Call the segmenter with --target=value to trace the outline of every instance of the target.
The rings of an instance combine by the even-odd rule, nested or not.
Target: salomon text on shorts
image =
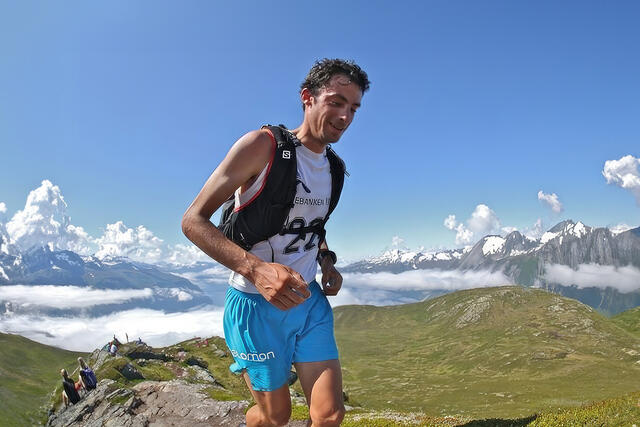
[[[239,374],[244,370],[248,373],[253,389],[257,391],[273,391],[283,386],[287,381],[292,362],[312,362],[337,359],[338,353],[333,331],[333,315],[332,310],[319,284],[314,281],[309,284],[310,296],[305,302],[286,311],[281,310],[266,301],[262,295],[243,292],[230,286],[226,294],[224,317],[224,335],[235,362],[229,367],[232,372]]]

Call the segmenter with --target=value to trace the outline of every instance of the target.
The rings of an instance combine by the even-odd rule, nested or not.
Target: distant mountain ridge
[[[74,314],[81,310],[93,316],[131,308],[151,308],[169,311],[180,311],[211,302],[210,298],[198,287],[185,278],[169,273],[154,265],[136,262],[124,257],[110,257],[99,259],[94,256],[83,257],[71,251],[54,251],[46,247],[36,247],[17,255],[0,254],[0,285],[48,285],[89,287],[102,290],[151,289],[151,295],[147,298],[140,298],[120,303],[95,305],[86,309],[59,309],[28,305],[13,304],[6,302],[4,309],[5,313],[35,312],[54,315]]]
[[[621,232],[613,232],[606,228],[593,228],[579,221],[566,220],[557,224],[537,239],[532,239],[515,230],[504,236],[486,235],[471,247],[428,252],[397,249],[388,250],[381,255],[356,262],[340,268],[343,273],[376,273],[383,272],[400,273],[413,270],[476,271],[501,272],[511,283],[544,288],[581,301],[607,314],[614,314],[640,305],[640,291],[623,293],[606,283],[596,287],[582,287],[574,284],[550,280],[546,274],[550,266],[564,266],[574,270],[583,265],[593,265],[619,267],[628,266],[640,268],[640,227]],[[52,251],[46,246],[15,255],[0,251],[0,285],[70,285],[104,289],[151,289],[153,295],[148,298],[141,298],[118,304],[102,304],[88,309],[94,315],[107,313],[120,309],[142,307],[179,311],[203,304],[210,304],[211,300],[193,281],[204,286],[212,280],[226,282],[226,272],[216,263],[198,263],[191,265],[146,264],[121,257],[97,258],[93,256],[84,257],[70,251]],[[414,299],[419,299],[450,292],[450,289],[430,289],[428,293]],[[28,311],[38,309],[33,307],[21,307],[14,304],[4,312]],[[48,309],[51,314],[73,314],[74,310]]]
[[[592,264],[618,267],[629,266],[640,268],[640,227],[617,233],[605,228],[593,228],[582,223],[568,220],[559,223],[547,231],[538,239],[531,239],[516,231],[511,232],[505,236],[489,235],[482,238],[473,246],[462,249],[428,253],[404,251],[399,249],[388,251],[379,256],[347,265],[342,271],[349,273],[366,273],[386,271],[396,273],[412,270],[434,268],[444,270],[488,270],[492,272],[501,272],[515,284],[541,287],[582,301],[608,314],[613,314],[640,305],[640,295],[638,291],[622,294],[614,288],[606,288],[606,283],[600,288],[583,288],[553,282],[545,278],[545,268],[551,265],[563,265],[575,270],[581,265]]]

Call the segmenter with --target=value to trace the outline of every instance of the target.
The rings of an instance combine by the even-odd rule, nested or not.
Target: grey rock
[[[138,384],[131,389],[120,389],[113,380],[104,380],[99,383],[97,388],[81,400],[78,404],[62,409],[49,418],[46,426],[114,426],[184,426],[188,427],[205,426],[235,426],[244,421],[244,413],[248,405],[248,401],[216,401],[208,397],[204,391],[208,386],[204,384],[190,384],[181,380],[175,380],[167,382],[146,381]]]
[[[192,366],[199,366],[203,368],[208,368],[208,363],[205,361],[197,357],[193,356],[190,357],[185,360],[185,364]]]
[[[190,369],[193,374],[192,378],[196,381],[201,382],[212,384],[219,384],[216,380],[208,370],[198,365],[190,366]]]
[[[125,355],[131,359],[138,359],[159,360],[166,361],[170,360],[170,357],[163,353],[158,353],[153,350],[153,348],[145,344],[138,344],[126,352]]]
[[[144,379],[144,377],[132,364],[128,363],[120,370],[120,372],[125,378],[129,380],[140,379]]]
[[[227,357],[227,353],[222,350],[218,349],[217,349],[212,353],[221,358],[226,357]]]

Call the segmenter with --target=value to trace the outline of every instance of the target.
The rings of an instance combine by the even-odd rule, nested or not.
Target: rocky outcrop
[[[147,381],[140,383],[129,389],[119,388],[114,380],[102,380],[94,391],[89,392],[79,403],[63,409],[50,417],[47,426],[169,426],[183,426],[187,427],[204,426],[235,426],[244,421],[244,413],[248,405],[248,401],[217,401],[209,397],[206,393],[207,386],[203,384],[192,384],[179,380],[165,382]]]
[[[96,389],[89,392],[81,392],[82,399],[77,404],[60,408],[55,412],[55,402],[46,426],[131,426],[237,426],[244,422],[244,415],[249,405],[248,400],[241,400],[245,395],[227,381],[224,387],[216,378],[223,369],[227,369],[228,361],[216,362],[229,356],[219,347],[223,342],[221,338],[213,337],[203,340],[198,338],[164,348],[154,348],[143,344],[131,343],[121,344],[118,355],[114,356],[103,350],[95,350],[87,360],[100,380]],[[299,405],[305,405],[305,398],[292,391],[292,400]],[[290,426],[306,426],[305,421],[291,421]],[[59,396],[61,391],[59,386],[52,396]]]
[[[148,359],[166,361],[170,359],[166,354],[153,351],[153,348],[145,344],[139,344],[126,352],[125,355],[131,359]]]
[[[192,384],[178,379],[167,382],[145,381],[136,385],[130,389],[120,388],[114,380],[101,380],[96,389],[86,394],[79,403],[62,409],[50,417],[46,425],[48,427],[78,426],[87,427],[117,427],[176,426],[185,427],[238,426],[245,421],[244,413],[249,405],[249,401],[217,401],[207,396],[207,391],[211,387],[204,384]],[[306,421],[290,421],[289,427],[306,427]]]
[[[144,379],[144,377],[132,364],[128,363],[118,371],[122,374],[122,376],[128,380]]]

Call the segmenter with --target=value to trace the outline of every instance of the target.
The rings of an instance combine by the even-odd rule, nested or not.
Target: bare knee
[[[333,407],[317,408],[310,408],[310,416],[312,423],[313,427],[331,427],[340,425],[345,415],[345,410],[344,405],[341,403]]]
[[[269,424],[280,427],[280,426],[284,426],[288,424],[291,414],[291,408],[289,407],[278,410],[274,410],[267,412],[263,413],[264,416]]]

